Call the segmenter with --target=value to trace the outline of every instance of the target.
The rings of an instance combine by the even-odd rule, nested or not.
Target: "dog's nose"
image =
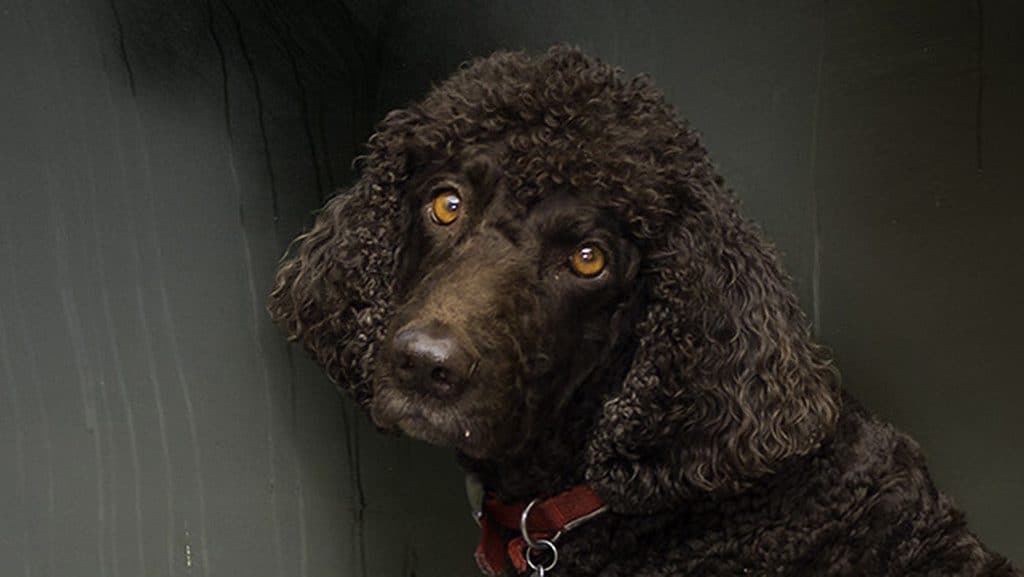
[[[469,376],[473,364],[471,357],[465,349],[458,344],[457,340],[449,329],[441,325],[432,324],[425,327],[403,329],[396,333],[392,341],[392,346],[395,356],[395,365],[396,375],[402,382],[406,386],[435,397],[445,399],[454,397],[461,393]]]

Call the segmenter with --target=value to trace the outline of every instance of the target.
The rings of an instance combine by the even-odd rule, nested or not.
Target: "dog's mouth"
[[[387,430],[397,430],[413,438],[440,446],[453,447],[473,457],[484,457],[488,452],[486,429],[481,426],[480,419],[471,417],[461,410],[451,405],[442,405],[431,399],[421,398],[417,395],[389,387],[377,387],[371,406],[371,416],[376,425]]]

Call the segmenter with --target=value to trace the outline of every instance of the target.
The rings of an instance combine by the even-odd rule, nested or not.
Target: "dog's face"
[[[370,411],[377,423],[500,465],[538,459],[558,460],[569,478],[585,477],[617,511],[654,511],[710,491],[736,491],[793,457],[813,450],[833,431],[840,405],[829,355],[815,343],[772,248],[743,216],[696,135],[646,78],[625,81],[617,70],[570,48],[557,47],[539,57],[502,52],[463,68],[416,105],[389,113],[370,140],[357,183],[328,202],[311,229],[298,238],[278,271],[268,307],[275,320],[313,355],[337,385]]]
[[[403,194],[407,237],[399,265],[398,300],[378,364],[373,392],[372,415],[378,426],[398,428],[415,438],[455,447],[472,457],[489,459],[527,441],[542,420],[555,418],[572,393],[604,366],[629,323],[628,304],[640,257],[611,211],[603,208],[597,198],[578,192],[566,192],[527,202],[507,188],[497,149],[473,152],[439,166],[427,167],[410,180]]]

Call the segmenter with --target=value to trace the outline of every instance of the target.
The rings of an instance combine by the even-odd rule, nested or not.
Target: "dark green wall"
[[[376,7],[303,6],[290,9],[261,2],[0,1],[0,558],[2,575],[71,577],[204,576],[290,577],[416,575],[440,577],[473,570],[468,544],[473,530],[462,493],[462,479],[449,453],[379,436],[332,388],[302,353],[290,350],[262,308],[277,259],[333,186],[348,181],[353,150],[368,135],[376,75]],[[448,528],[456,522],[465,526],[461,535]]]
[[[557,40],[576,43],[633,73],[649,72],[700,131],[747,210],[777,243],[823,341],[834,348],[848,388],[921,442],[939,484],[967,509],[973,526],[992,546],[1024,564],[1024,459],[1015,441],[1024,431],[1019,363],[1024,353],[1020,227],[1024,107],[1024,11],[1016,1],[814,2],[411,1],[339,3],[254,1],[0,0],[0,460],[0,555],[7,575],[193,575],[310,576],[471,575],[475,528],[467,516],[460,475],[447,451],[379,435],[268,322],[261,305],[278,256],[330,191],[350,180],[349,161],[381,113],[419,97],[466,58],[500,48],[542,49]]]

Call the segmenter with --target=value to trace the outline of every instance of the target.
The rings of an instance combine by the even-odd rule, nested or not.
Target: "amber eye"
[[[575,250],[570,259],[570,263],[574,272],[580,276],[589,278],[597,275],[602,272],[605,266],[605,255],[599,248],[591,244],[585,244]]]
[[[434,221],[441,225],[448,225],[454,222],[458,217],[461,204],[461,197],[452,189],[445,189],[436,194],[431,205],[431,216]]]

